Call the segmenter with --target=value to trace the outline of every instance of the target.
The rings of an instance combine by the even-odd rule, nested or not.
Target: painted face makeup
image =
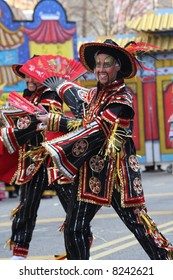
[[[103,66],[103,68],[108,68],[114,65],[115,63],[115,59],[111,56],[107,56],[104,61]],[[102,66],[102,63],[99,56],[97,56],[96,59],[96,67],[98,68]]]
[[[97,54],[95,60],[96,63],[95,68],[95,74],[98,81],[102,84],[108,84],[112,82],[116,79],[117,75],[117,73],[120,69],[120,67],[115,58],[109,55],[105,54]]]

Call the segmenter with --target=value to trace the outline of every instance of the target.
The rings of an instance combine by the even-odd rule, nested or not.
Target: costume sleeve
[[[97,122],[92,122],[84,128],[79,129],[57,138],[51,141],[45,142],[42,144],[51,156],[55,164],[60,171],[66,178],[71,179],[77,174],[79,168],[86,159],[91,156],[93,152],[98,152],[102,153],[102,147],[104,143],[105,139],[105,135],[103,130],[102,130]]]
[[[41,96],[41,100],[39,101],[39,105],[40,104],[46,108],[48,112],[52,112],[50,111],[57,112],[62,112],[62,101],[60,97],[58,95],[56,91],[52,91],[48,89],[46,90],[45,90]]]
[[[133,116],[133,110],[129,107],[123,104],[118,104],[114,103],[105,108],[99,117],[96,117],[94,120],[99,123],[100,127],[104,128],[105,130],[104,125],[109,126],[109,130],[114,127],[114,124],[118,122],[120,127],[121,126],[125,127],[129,126],[129,121]],[[49,116],[48,130],[51,131],[59,131],[64,132],[66,133],[71,131],[82,126],[85,126],[85,119],[73,118],[58,114],[54,114],[50,113]],[[87,120],[86,123],[88,123]]]
[[[54,131],[67,133],[81,126],[82,126],[83,121],[81,120],[83,119],[79,119],[66,116],[58,114],[50,113],[49,114],[49,119],[47,129],[49,131]]]
[[[7,148],[8,152],[12,154],[13,153],[20,148],[18,147],[23,145],[36,136],[40,134],[40,139],[42,139],[41,132],[37,130],[37,126],[39,122],[34,115],[30,115],[27,113],[21,110],[17,109],[5,109],[5,107],[2,111],[2,118],[4,127],[2,129],[1,138],[2,136],[4,146]],[[47,89],[41,94],[40,92],[41,99],[39,100],[38,98],[38,104],[40,104],[49,111],[62,111],[62,101],[61,101],[59,96],[58,95],[55,91],[51,91]],[[28,90],[25,90],[25,94],[24,95],[26,99],[28,99],[30,95],[27,97],[26,93],[28,93]]]
[[[61,114],[51,113],[49,115],[48,131],[60,131],[66,133],[77,128],[81,126],[83,122],[82,120],[84,113],[85,107],[87,103],[87,99],[88,89],[86,89],[78,85],[72,83],[66,82],[57,87],[57,92],[60,97],[65,104],[70,108],[70,112],[72,113],[73,117],[68,117]]]
[[[87,96],[89,89],[88,89],[76,84],[68,82],[64,82],[66,83],[62,83],[58,88],[57,86],[57,91],[58,95],[61,99],[70,109],[70,110],[75,117],[78,118],[82,118],[83,116],[84,104],[87,103]]]
[[[4,145],[7,149],[10,154],[14,153],[15,151],[19,149],[19,146],[21,146],[27,142],[27,141],[33,137],[35,137],[35,135],[40,133],[41,132],[37,131],[37,126],[39,122],[36,120],[35,116],[31,116],[29,115],[24,117],[23,117],[18,120],[17,125],[16,127],[5,127],[1,128],[1,137]]]
[[[56,166],[57,166],[64,176],[70,179],[72,179],[74,175],[76,175],[79,169],[84,162],[89,159],[93,152],[103,153],[101,154],[106,157],[115,156],[116,151],[120,152],[121,148],[121,144],[129,137],[127,128],[129,128],[131,119],[129,118],[133,113],[131,109],[127,106],[120,103],[118,107],[115,103],[108,106],[96,117],[89,123],[84,124],[84,126],[61,137],[57,138],[52,141],[43,143],[43,145],[48,152],[52,157]],[[66,128],[67,131],[68,129],[67,125],[71,122],[73,127],[74,119],[69,120],[68,118],[59,116],[57,123],[59,123],[58,127],[59,131],[63,128],[62,122]],[[119,117],[121,116],[125,118]]]

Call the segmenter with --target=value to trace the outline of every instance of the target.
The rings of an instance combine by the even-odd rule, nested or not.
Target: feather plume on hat
[[[151,57],[155,59],[157,59],[150,53],[155,49],[160,49],[159,47],[150,43],[141,42],[129,41],[124,47],[127,51],[133,55],[137,66],[139,66],[142,70],[153,71],[155,72],[155,70],[152,70],[152,69],[145,66],[141,61],[142,56],[146,55],[146,54]]]

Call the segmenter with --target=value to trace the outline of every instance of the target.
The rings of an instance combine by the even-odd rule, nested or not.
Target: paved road
[[[111,207],[103,207],[98,213],[92,222],[92,230],[94,234],[94,240],[91,252],[92,259],[96,260],[132,260],[136,259],[141,260],[148,260],[148,257],[132,235],[116,215]],[[59,233],[59,228],[63,223],[65,215],[57,197],[52,198],[54,199],[42,199],[38,214],[37,223],[32,240],[28,259],[43,260],[53,259],[54,254],[60,254],[64,252],[63,233]],[[173,243],[173,175],[169,174],[165,172],[142,172],[144,189],[149,213],[156,222],[162,233]],[[8,199],[8,198],[0,202],[0,260],[10,259],[11,255],[9,248],[4,248],[4,245],[10,236],[11,230],[10,212],[18,203],[18,199]]]

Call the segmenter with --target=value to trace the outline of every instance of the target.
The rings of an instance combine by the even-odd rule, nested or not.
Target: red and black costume
[[[13,212],[12,234],[8,244],[14,246],[12,255],[22,256],[26,257],[34,228],[36,222],[37,212],[43,192],[54,182],[54,186],[65,210],[70,196],[70,184],[65,185],[61,185],[61,190],[59,187],[59,182],[56,181],[57,172],[51,172],[51,159],[45,149],[41,146],[41,142],[52,138],[51,133],[48,134],[44,131],[38,131],[37,129],[38,121],[34,115],[29,115],[25,112],[18,109],[10,108],[11,109],[2,108],[2,119],[4,125],[1,130],[1,146],[3,143],[3,153],[1,159],[4,163],[3,168],[0,172],[1,177],[10,183],[21,185],[20,200],[20,204]],[[23,96],[36,105],[41,104],[48,112],[53,110],[62,111],[62,102],[57,93],[42,86],[33,94],[26,89]]]
[[[97,88],[91,89],[85,97],[85,108],[82,120],[67,117],[59,115],[50,114],[49,119],[49,129],[68,132],[67,134],[42,144],[52,157],[55,165],[65,177],[73,181],[73,198],[68,206],[65,227],[65,242],[68,259],[89,259],[90,255],[89,250],[90,246],[88,237],[89,231],[89,224],[94,216],[101,206],[112,206],[125,224],[130,229],[146,252],[151,259],[168,259],[172,253],[172,248],[167,241],[158,230],[155,223],[148,215],[146,209],[142,186],[140,170],[132,137],[134,112],[132,97],[128,92],[122,79],[119,79],[110,85],[101,87],[99,83]],[[64,101],[70,92],[76,92],[75,85],[69,83],[65,83],[56,90]],[[78,98],[82,100],[83,96],[78,91]],[[78,126],[80,127],[72,131],[70,130]]]

